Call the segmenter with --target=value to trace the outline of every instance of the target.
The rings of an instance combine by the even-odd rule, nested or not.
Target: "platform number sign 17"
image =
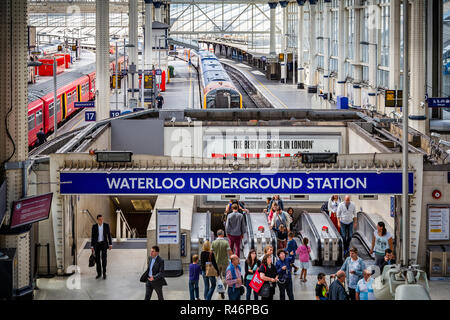
[[[85,121],[88,122],[95,122],[96,120],[96,112],[94,111],[86,111],[85,114]]]
[[[121,114],[120,110],[111,110],[110,113],[110,118],[114,118],[120,116]]]

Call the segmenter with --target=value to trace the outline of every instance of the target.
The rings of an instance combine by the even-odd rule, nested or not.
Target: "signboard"
[[[204,137],[204,142],[203,157],[210,158],[236,157],[241,158],[267,158],[290,157],[300,152],[323,153],[337,153],[341,152],[341,135],[309,135],[294,133],[280,134],[274,135],[262,134],[262,131],[247,133],[242,133],[234,134],[232,130],[231,135],[224,131],[224,136],[215,132],[205,132]]]
[[[114,118],[119,116],[121,115],[121,111],[119,110],[111,110],[110,113],[110,118]]]
[[[162,70],[160,69],[156,69],[155,72],[155,74],[160,76],[161,74],[162,76]]]
[[[60,194],[76,194],[131,195],[141,194],[145,195],[164,194],[332,194],[402,194],[402,173],[398,171],[368,172],[289,172],[280,172],[272,174],[264,174],[259,171],[253,172],[120,172],[60,172]],[[409,173],[409,194],[413,193],[414,175]]]
[[[157,209],[156,212],[157,244],[178,244],[180,240],[180,209]]]
[[[89,101],[85,102],[74,102],[74,108],[94,108],[95,106],[95,101]]]
[[[450,205],[427,205],[428,227],[428,240],[450,240],[450,232],[449,234],[450,228],[449,220],[450,214]]]
[[[26,198],[13,202],[13,208],[11,218],[11,223],[10,228],[14,228],[47,219],[49,215],[51,206],[53,193],[49,193],[43,195],[35,196]]]
[[[386,90],[385,93],[385,107],[402,107],[402,90]]]
[[[434,98],[428,97],[430,98],[427,98],[428,107],[433,108],[433,107],[450,108],[450,97]]]
[[[144,74],[144,89],[152,89],[153,87],[153,75],[151,74]]]
[[[94,111],[86,111],[85,114],[85,121],[88,122],[95,122],[96,120],[96,112]]]

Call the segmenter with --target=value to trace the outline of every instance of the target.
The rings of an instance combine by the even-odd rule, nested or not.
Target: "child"
[[[318,279],[318,281],[316,285],[315,292],[316,296],[316,300],[328,300],[327,295],[328,297],[328,286],[326,282],[326,277],[324,273],[319,273],[317,277]]]
[[[303,238],[303,245],[299,246],[296,253],[299,254],[299,259],[301,268],[302,268],[300,276],[300,279],[302,282],[306,282],[307,270],[308,269],[310,264],[309,261],[310,260],[309,253],[311,252],[311,248],[307,245],[309,241],[307,237]]]
[[[276,232],[277,236],[277,241],[278,239],[277,245],[278,249],[282,249],[286,248],[287,241],[288,235],[286,228],[283,224],[280,224],[279,229],[275,228],[277,227],[272,227],[272,229]]]
[[[294,234],[291,230],[288,234],[287,251],[292,259],[292,261],[295,261],[296,252],[298,248],[296,241],[294,239]],[[290,266],[294,268],[294,272],[295,274],[298,270],[298,268],[293,262]]]
[[[199,259],[199,255],[195,255],[191,258],[193,262],[189,265],[189,284],[190,300],[200,300],[199,295],[199,277],[202,272],[201,267],[198,263]]]

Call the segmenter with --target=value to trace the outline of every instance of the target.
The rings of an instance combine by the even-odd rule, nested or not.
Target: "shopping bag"
[[[92,253],[89,258],[89,267],[91,267],[95,266],[95,257],[93,253]]]
[[[225,287],[221,278],[219,277],[217,280],[216,286],[218,294],[219,293],[225,293]]]
[[[249,284],[250,287],[257,293],[259,292],[264,283],[264,282],[261,278],[259,273],[257,269]]]

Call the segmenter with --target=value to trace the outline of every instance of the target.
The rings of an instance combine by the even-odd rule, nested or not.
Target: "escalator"
[[[245,214],[247,231],[246,237],[244,237],[244,243],[243,252],[246,258],[250,249],[256,249],[257,257],[261,257],[264,253],[265,246],[270,245],[274,248],[274,253],[276,253],[277,248],[276,246],[277,244],[275,232],[270,229],[268,223],[266,215],[267,214],[255,212],[257,213],[251,213]]]

